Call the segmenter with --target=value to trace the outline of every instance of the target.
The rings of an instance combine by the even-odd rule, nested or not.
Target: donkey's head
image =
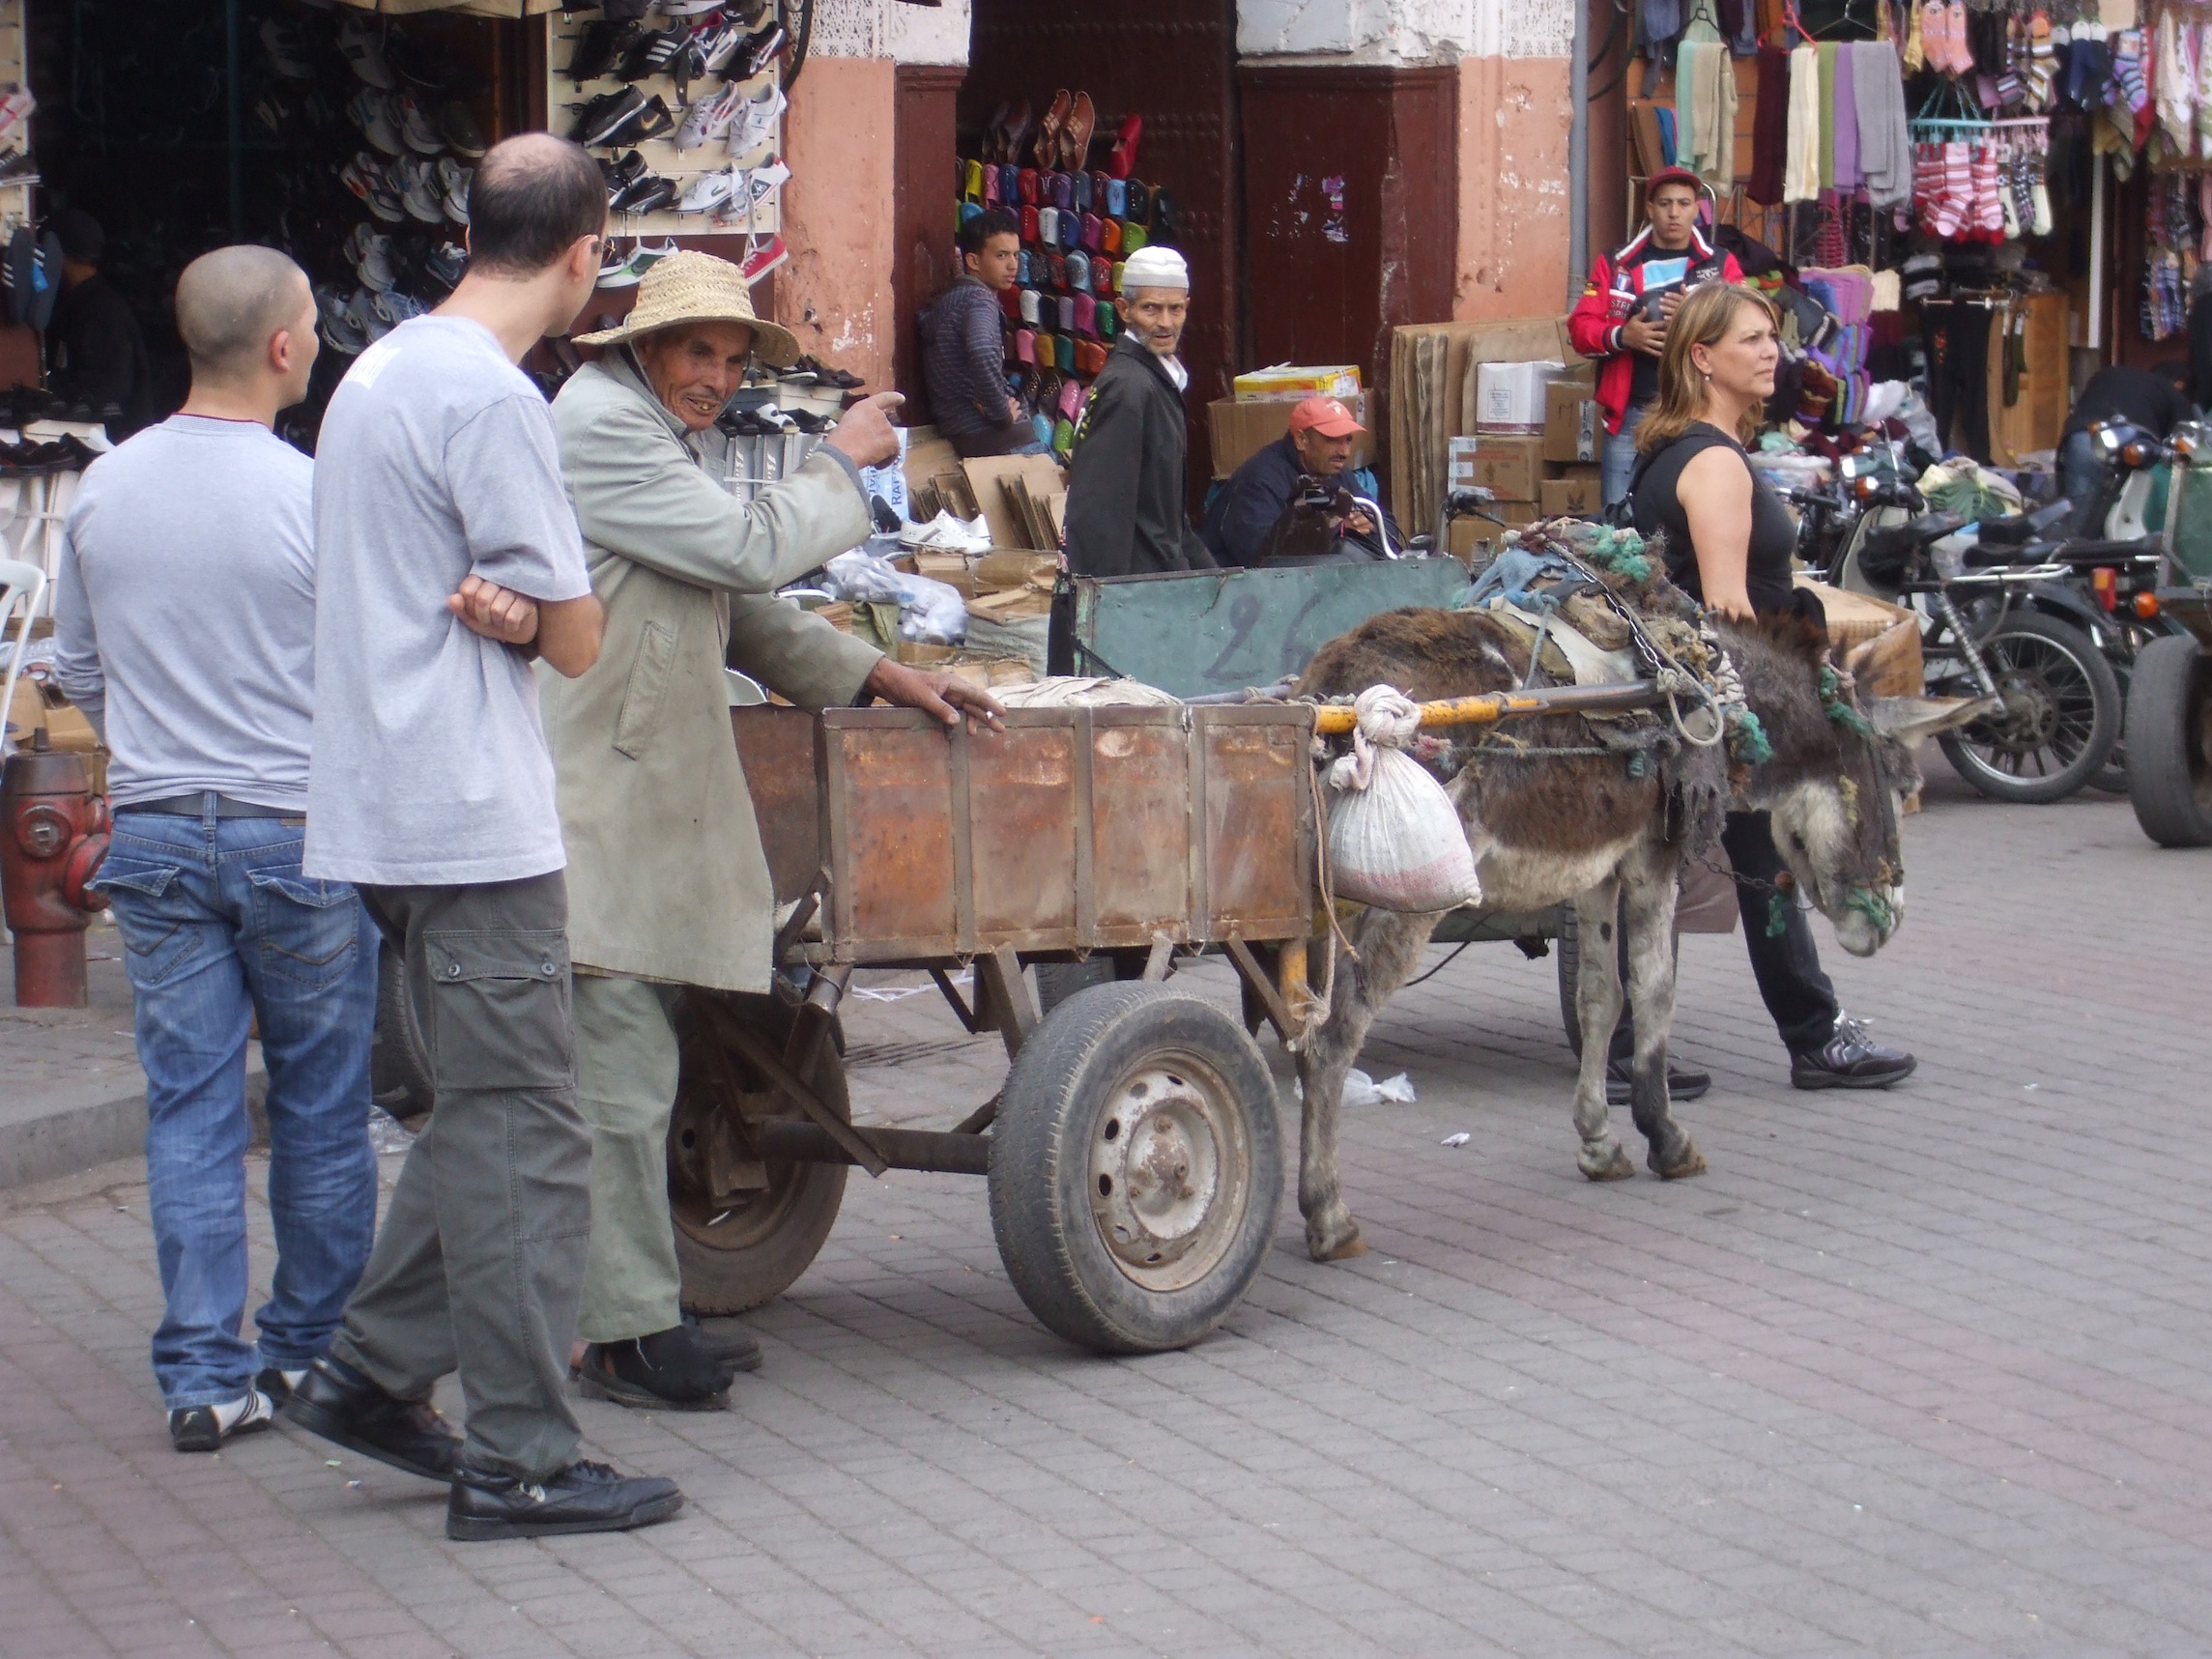
[[[1759,718],[1772,755],[1751,765],[1739,808],[1770,813],[1774,842],[1801,892],[1834,924],[1839,942],[1854,956],[1872,956],[1896,932],[1904,915],[1904,865],[1901,849],[1901,807],[1921,784],[1913,753],[1921,740],[1969,715],[1975,705],[1968,701],[1913,698],[1867,699],[1849,690],[1828,658],[1826,635],[1809,620],[1794,617],[1720,626],[1720,638],[1742,677],[1747,704]]]

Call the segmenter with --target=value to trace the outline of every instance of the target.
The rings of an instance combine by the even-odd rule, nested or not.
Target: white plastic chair
[[[4,648],[7,632],[12,627],[18,628],[13,650],[9,652],[4,678],[0,678],[0,723],[4,723],[7,711],[13,706],[14,692],[30,645],[30,622],[39,613],[48,586],[47,576],[40,566],[26,562],[0,559],[0,648]]]

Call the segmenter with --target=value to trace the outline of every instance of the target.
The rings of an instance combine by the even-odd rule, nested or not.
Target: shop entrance
[[[1041,116],[1060,88],[1087,91],[1099,117],[1087,165],[1102,168],[1126,117],[1140,116],[1143,127],[1132,174],[1171,200],[1173,235],[1160,238],[1180,249],[1191,263],[1194,289],[1181,355],[1192,376],[1185,403],[1191,417],[1189,476],[1201,486],[1211,472],[1205,406],[1229,394],[1239,357],[1238,323],[1244,280],[1239,265],[1238,159],[1234,97],[1235,14],[1232,0],[1076,0],[1046,8],[1019,0],[974,0],[970,68],[959,96],[960,155],[976,156],[985,130],[1002,106],[1023,99]]]

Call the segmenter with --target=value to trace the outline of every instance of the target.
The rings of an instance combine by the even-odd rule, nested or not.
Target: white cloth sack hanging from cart
[[[1333,762],[1326,779],[1336,796],[1329,809],[1327,829],[1330,870],[1336,897],[1395,912],[1428,913],[1480,901],[1475,859],[1454,806],[1437,779],[1403,750],[1419,735],[1420,707],[1392,686],[1368,687],[1355,701],[1354,751]]]

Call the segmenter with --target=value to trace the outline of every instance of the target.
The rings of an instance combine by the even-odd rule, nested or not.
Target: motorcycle
[[[2064,501],[2026,513],[1979,522],[1933,510],[1893,455],[1880,447],[1844,459],[1845,487],[1862,505],[1840,557],[1829,570],[1830,584],[1901,606],[1918,615],[1929,695],[1981,697],[1990,712],[1938,738],[1943,753],[1962,777],[1986,798],[2021,803],[2054,803],[2082,789],[2106,765],[2120,734],[2124,702],[2114,669],[2085,625],[2088,607],[2067,584],[2072,566],[2041,556],[2076,509]]]
[[[2203,443],[2204,434],[2192,424],[2163,443],[2124,422],[2100,422],[2087,429],[2103,465],[2096,491],[2083,502],[2060,539],[2023,546],[2021,556],[2066,565],[2065,585],[2078,600],[2074,615],[2098,644],[2114,672],[2126,701],[2137,657],[2153,641],[2183,630],[2163,615],[2157,595],[2167,479],[2174,463],[2183,462]],[[2090,781],[2091,787],[2117,794],[2127,791],[2124,739]]]

